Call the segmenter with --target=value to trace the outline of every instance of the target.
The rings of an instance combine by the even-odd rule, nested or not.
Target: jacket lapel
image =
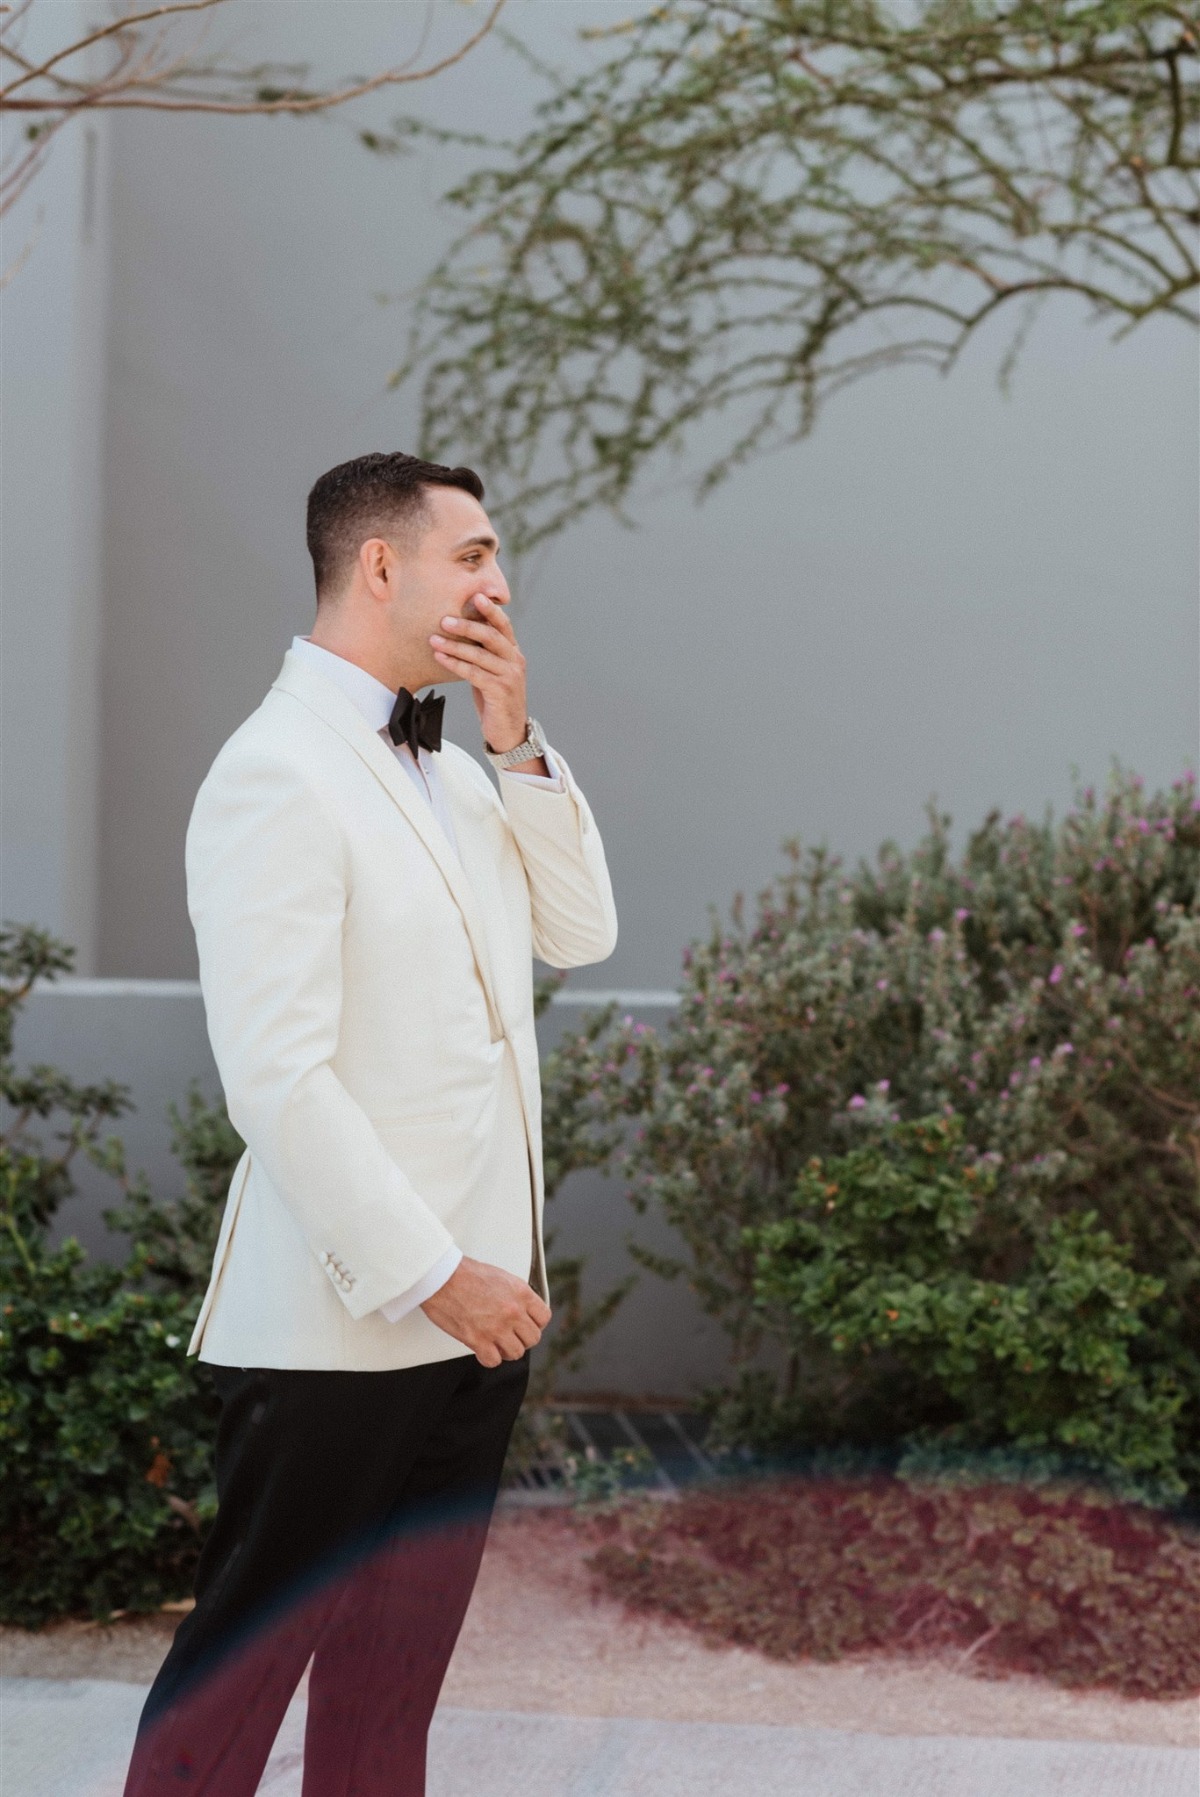
[[[380,736],[376,734],[349,699],[334,684],[309,667],[289,650],[272,690],[285,692],[309,709],[348,744],[384,787],[437,865],[463,917],[488,1006],[493,1042],[505,1034],[495,996],[484,919],[466,872],[429,808]]]

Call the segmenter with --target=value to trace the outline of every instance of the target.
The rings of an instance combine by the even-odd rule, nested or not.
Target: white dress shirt
[[[415,757],[407,743],[393,746],[387,727],[397,695],[363,668],[304,637],[296,635],[292,642],[292,651],[339,687],[384,740],[429,806],[457,856],[459,850],[435,755],[421,747]],[[378,1308],[388,1322],[396,1322],[432,1296],[452,1275],[463,1257],[460,1248],[451,1248],[422,1279]],[[519,774],[503,769],[499,777],[562,793],[564,781],[548,749],[543,753],[551,777]]]

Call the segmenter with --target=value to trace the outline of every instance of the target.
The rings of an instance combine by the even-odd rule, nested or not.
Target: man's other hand
[[[435,1325],[470,1348],[482,1366],[497,1367],[504,1360],[516,1360],[537,1344],[552,1315],[549,1307],[522,1279],[495,1266],[464,1256],[450,1279],[420,1307]]]

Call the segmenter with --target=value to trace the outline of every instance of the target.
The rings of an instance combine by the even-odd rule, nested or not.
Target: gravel
[[[477,1590],[442,1695],[446,1707],[475,1711],[793,1727],[872,1735],[949,1736],[1126,1743],[1163,1747],[1195,1747],[1200,1736],[1200,1704],[1191,1699],[1167,1702],[1128,1699],[1101,1692],[1068,1691],[1029,1677],[988,1678],[937,1660],[852,1659],[830,1664],[775,1662],[744,1648],[707,1645],[678,1623],[631,1617],[613,1600],[595,1595],[584,1560],[590,1544],[562,1511],[517,1511],[501,1514],[494,1525]],[[33,1632],[0,1628],[0,1670],[9,1677],[112,1680],[148,1684],[164,1654],[178,1619],[175,1615],[123,1620],[109,1627],[71,1621]]]

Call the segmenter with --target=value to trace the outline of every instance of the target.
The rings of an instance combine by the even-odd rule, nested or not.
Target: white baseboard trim
[[[74,998],[103,997],[199,998],[199,981],[76,977],[67,976],[56,980],[39,980],[34,988],[38,994]],[[571,1008],[593,1008],[613,1004],[635,1010],[673,1008],[679,1003],[679,993],[669,989],[593,989],[568,987],[554,992],[551,1004]]]

